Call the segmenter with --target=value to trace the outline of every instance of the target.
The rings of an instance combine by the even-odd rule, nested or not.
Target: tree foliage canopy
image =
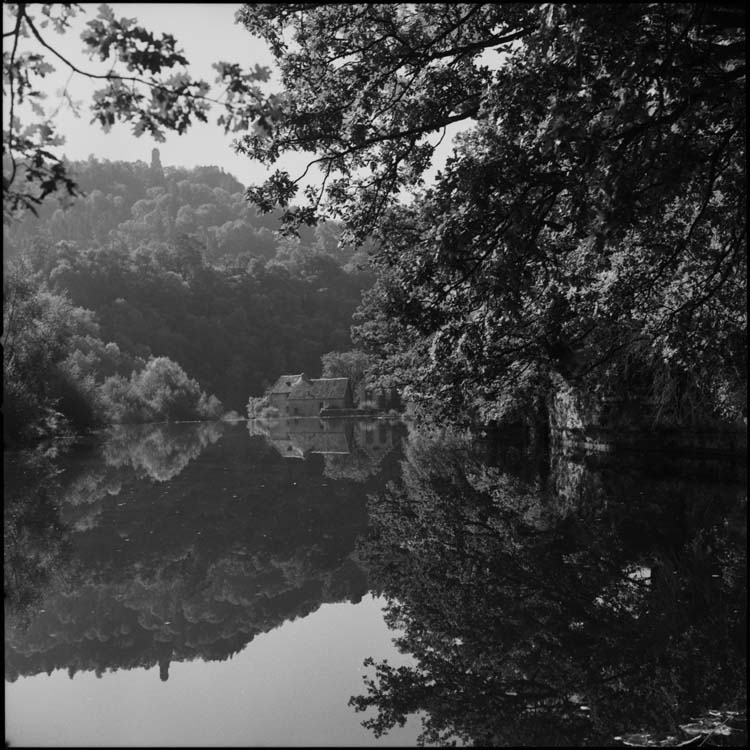
[[[402,189],[418,185],[435,148],[424,137],[477,116],[484,91],[494,78],[491,69],[475,60],[482,50],[504,48],[533,27],[533,8],[524,5],[410,4],[247,4],[237,15],[249,30],[269,43],[280,67],[284,89],[262,126],[239,139],[239,150],[269,165],[287,151],[314,151],[326,177],[321,192],[309,191],[310,205],[288,211],[288,221],[313,221],[323,198],[328,198],[327,208],[345,218],[361,239]],[[277,172],[267,183],[249,194],[262,206],[287,205],[296,193],[296,184],[286,172]]]
[[[576,382],[620,380],[626,371],[634,390],[679,421],[688,419],[686,403],[701,403],[702,416],[734,417],[746,410],[741,398],[746,359],[744,343],[746,243],[744,10],[740,6],[691,4],[579,5],[368,4],[354,5],[247,5],[239,15],[249,30],[267,40],[278,57],[285,90],[270,127],[242,138],[240,148],[269,164],[287,150],[315,151],[326,175],[325,189],[287,212],[287,221],[313,221],[322,206],[343,218],[354,236],[375,235],[381,278],[363,310],[359,336],[365,348],[391,356],[391,376],[421,347],[420,367],[411,370],[412,393],[495,417],[555,371]],[[434,147],[428,137],[459,121],[470,127],[457,138],[452,156],[429,189],[422,184]],[[296,193],[291,177],[280,172],[249,194],[263,207],[287,206]],[[393,345],[394,324],[409,348]],[[411,204],[397,200],[404,189],[415,193]]]
[[[74,19],[88,10],[84,5],[71,3],[10,3],[5,6],[10,20],[4,39],[3,66],[3,96],[6,107],[3,125],[3,184],[5,195],[4,216],[6,220],[25,210],[35,211],[45,197],[62,189],[72,196],[80,193],[77,183],[54,148],[65,141],[56,130],[54,117],[40,106],[46,95],[41,82],[61,64],[72,73],[103,82],[103,87],[95,92],[90,107],[92,120],[108,131],[117,121],[130,123],[135,136],[148,133],[158,141],[163,141],[166,129],[182,134],[196,121],[206,122],[212,105],[222,109],[216,123],[228,133],[248,128],[250,120],[259,116],[265,98],[259,86],[269,78],[269,69],[257,65],[244,71],[237,63],[220,61],[213,66],[217,73],[215,83],[224,91],[213,95],[207,81],[193,79],[187,70],[188,61],[172,34],[154,34],[138,24],[135,18],[118,18],[107,4],[100,5],[96,16],[87,21],[81,37],[85,52],[103,62],[111,62],[110,70],[102,73],[84,69],[64,56],[50,39],[49,27],[58,34],[69,33]]]
[[[259,394],[284,371],[320,372],[322,354],[350,348],[349,324],[364,287],[371,283],[371,275],[358,269],[363,254],[336,243],[342,229],[332,222],[303,232],[301,238],[280,237],[272,231],[274,216],[262,216],[243,199],[241,183],[218,168],[162,168],[160,177],[146,164],[92,160],[68,163],[69,172],[87,195],[62,208],[51,195],[39,204],[37,217],[29,215],[7,227],[4,236],[7,279],[5,305],[6,433],[25,432],[44,415],[43,406],[86,425],[94,421],[136,422],[216,416],[218,407],[209,394],[215,394],[227,408],[240,408],[250,394]],[[169,366],[158,369],[159,393],[154,392],[146,373],[150,362],[168,358]],[[178,365],[177,382],[167,382]]]

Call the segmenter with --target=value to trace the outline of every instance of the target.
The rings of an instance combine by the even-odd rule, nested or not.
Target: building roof
[[[313,398],[322,399],[340,399],[345,398],[349,382],[347,377],[342,378],[334,378],[314,379],[310,381],[313,387]]]
[[[295,384],[299,382],[302,379],[306,379],[304,373],[297,374],[281,375],[274,384],[269,391],[269,393],[278,394],[290,393]]]
[[[312,382],[304,378],[300,378],[293,384],[289,394],[289,398],[294,399],[312,399],[316,398]]]
[[[290,375],[281,375],[268,393],[275,394],[286,394],[293,399],[311,399],[315,400],[342,399],[346,397],[349,381],[346,377],[332,378],[308,379],[305,373]]]

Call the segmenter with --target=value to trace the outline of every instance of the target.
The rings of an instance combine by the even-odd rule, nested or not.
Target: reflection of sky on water
[[[410,663],[391,643],[394,633],[386,628],[381,615],[382,601],[367,595],[359,604],[324,604],[318,611],[260,636],[227,662],[194,661],[171,664],[169,682],[159,681],[158,667],[106,673],[98,680],[93,673],[78,673],[71,681],[63,671],[23,678],[6,686],[6,739],[14,746],[106,746],[115,743],[126,746],[166,746],[371,745],[414,746],[420,722],[415,719],[377,742],[360,724],[360,718],[347,705],[348,697],[361,689],[364,657],[388,658],[393,664]]]

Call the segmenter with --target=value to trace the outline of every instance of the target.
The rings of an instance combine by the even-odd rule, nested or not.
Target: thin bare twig
[[[15,37],[8,68],[10,97],[9,116],[8,147],[8,151],[11,161],[11,172],[9,182],[10,185],[14,181],[17,171],[17,164],[13,152],[13,138],[15,98],[13,68],[18,45],[22,20],[23,5],[19,3],[15,28],[13,33]]]

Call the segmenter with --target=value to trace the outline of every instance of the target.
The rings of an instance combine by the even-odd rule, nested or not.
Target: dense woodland
[[[218,168],[163,169],[155,152],[151,164],[94,160],[68,165],[85,194],[64,206],[50,197],[38,212],[6,228],[6,434],[9,438],[38,436],[59,430],[66,419],[80,427],[105,422],[139,422],[163,419],[216,418],[229,409],[242,412],[250,394],[258,394],[282,372],[299,371],[320,375],[322,354],[351,348],[349,326],[363,289],[371,283],[364,252],[339,248],[340,225],[324,224],[298,238],[286,238],[273,231],[275,217],[261,215],[244,199],[242,185]]]
[[[217,126],[236,134],[235,151],[270,168],[289,152],[311,152],[324,178],[299,196],[299,178],[280,170],[245,191],[229,176],[207,168],[192,171],[103,161],[69,165],[46,147],[59,137],[51,120],[12,123],[3,146],[7,217],[27,216],[8,231],[11,249],[27,264],[6,281],[6,381],[11,425],[43,425],[41,405],[87,422],[94,418],[140,419],[219,412],[214,396],[234,410],[282,369],[317,372],[322,353],[355,347],[369,356],[368,380],[392,387],[442,420],[548,423],[551,399],[570,388],[602,403],[625,399],[651,428],[741,427],[747,419],[745,11],[738,4],[328,4],[246,4],[236,20],[270,47],[281,86],[268,93],[269,70],[225,61],[214,64],[223,101],[207,96],[209,84],[174,71],[187,62],[169,34],[160,39],[102,6],[82,37],[87,52],[126,63],[127,72],[109,72],[92,102],[93,119],[106,128],[119,120],[161,139],[169,129],[180,133],[217,106]],[[11,104],[42,95],[37,86],[47,60],[16,48],[3,66]],[[29,31],[38,42],[50,22],[59,32],[82,8],[15,5],[14,42]],[[437,146],[452,125],[463,127],[435,180],[425,180]],[[370,243],[372,279],[358,271],[362,244]],[[151,357],[166,357],[155,375],[143,375]],[[62,193],[77,202],[58,210],[51,196]],[[297,239],[279,239],[276,230],[299,233]],[[171,407],[184,390],[189,407]]]

